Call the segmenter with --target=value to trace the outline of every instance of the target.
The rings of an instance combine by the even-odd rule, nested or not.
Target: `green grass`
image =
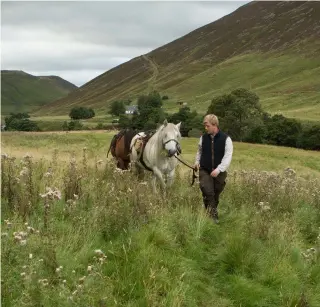
[[[150,179],[147,174],[145,182],[140,182],[129,172],[116,172],[114,162],[106,160],[104,146],[111,135],[101,133],[31,134],[3,133],[3,152],[15,147],[18,159],[2,158],[2,305],[7,306],[214,306],[220,307],[243,306],[318,306],[320,302],[320,269],[319,254],[308,249],[320,249],[319,235],[320,217],[319,211],[320,181],[313,178],[307,181],[300,177],[300,169],[305,167],[302,161],[313,159],[318,172],[315,153],[287,149],[288,158],[297,165],[297,176],[283,173],[279,165],[277,173],[270,172],[283,153],[282,148],[236,144],[235,160],[219,205],[221,225],[216,225],[204,214],[199,186],[189,187],[189,173],[185,173],[182,166],[178,167],[174,185],[165,198],[154,194],[148,183]],[[182,147],[186,157],[192,157],[194,140],[183,140]],[[46,187],[59,190],[62,199],[38,196],[46,193]],[[39,157],[21,158],[26,149],[39,148]],[[76,152],[76,162],[65,161],[66,150]],[[260,161],[249,160],[250,154],[256,157],[265,154],[265,163],[262,167]],[[55,156],[47,156],[55,146],[59,149]],[[267,171],[249,170],[256,167]],[[238,157],[245,159],[240,166]]]
[[[62,131],[62,129],[64,122],[70,122],[71,120],[69,116],[65,115],[60,115],[62,116],[34,116],[30,118],[30,120],[35,121],[38,125],[42,132],[43,131]],[[93,129],[95,128],[100,124],[105,125],[103,126],[112,124],[113,117],[111,115],[107,114],[108,115],[100,115],[93,117],[95,118],[87,119],[83,119],[79,121],[83,124],[84,129],[85,128]]]
[[[100,159],[105,159],[110,143],[112,136],[117,132],[107,132],[102,130],[97,132],[82,131],[74,132],[46,132],[36,133],[6,132],[2,133],[2,152],[21,157],[27,153],[31,154],[35,157],[39,158],[43,156],[51,158],[53,150],[58,149],[60,153],[60,158],[64,160],[68,160],[74,151],[77,157],[81,157],[83,147],[87,148],[90,159],[96,156]],[[234,142],[234,151],[233,162],[231,166],[231,170],[245,170],[252,169],[282,172],[285,168],[290,167],[296,170],[301,175],[305,177],[320,176],[320,161],[318,152],[286,147]],[[182,138],[182,158],[190,163],[194,162],[197,147],[198,139],[194,138]]]

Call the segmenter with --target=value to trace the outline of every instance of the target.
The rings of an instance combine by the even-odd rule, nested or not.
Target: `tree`
[[[297,146],[297,141],[302,130],[301,124],[296,120],[287,118],[282,115],[275,115],[266,120],[265,126],[266,124],[266,138],[268,143],[277,145],[295,147]]]
[[[125,106],[124,102],[120,101],[113,101],[111,104],[110,108],[109,113],[110,114],[114,116],[120,116],[120,115],[125,113]]]
[[[82,119],[86,119],[91,118],[95,116],[95,113],[93,109],[92,108],[80,107],[75,107],[73,108],[72,108],[69,114],[69,117],[74,120]]]
[[[6,130],[17,131],[40,131],[40,128],[39,128],[37,123],[28,119],[31,117],[26,113],[10,113],[10,116],[5,117],[5,120]]]
[[[218,116],[221,128],[225,131],[235,140],[243,141],[251,133],[252,129],[262,125],[262,118],[263,112],[259,101],[259,97],[254,93],[246,89],[240,88],[230,93],[213,98],[210,106],[208,107],[207,114],[212,113]]]
[[[180,129],[182,137],[183,136],[188,136],[189,131],[192,129],[194,124],[196,124],[196,118],[198,115],[196,111],[191,112],[191,109],[187,106],[180,108],[178,112],[173,114],[169,117],[169,121],[175,124],[176,124],[180,122],[182,123]]]
[[[147,130],[155,128],[157,124],[162,123],[165,118],[165,114],[162,108],[162,100],[160,95],[157,91],[153,91],[147,95],[142,95],[138,97],[138,103],[137,101],[138,109],[138,114],[134,114],[132,117],[132,127],[139,129],[147,129]]]
[[[298,138],[297,145],[298,147],[311,150],[320,150],[320,124],[306,124],[303,128]]]

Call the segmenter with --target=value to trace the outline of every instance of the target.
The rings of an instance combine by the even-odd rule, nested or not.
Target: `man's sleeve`
[[[200,164],[200,159],[202,151],[202,137],[201,135],[198,145],[198,149],[196,154],[195,163],[196,164]]]
[[[233,151],[233,145],[232,141],[230,137],[229,136],[226,140],[225,149],[225,153],[223,158],[221,162],[217,167],[217,169],[221,172],[225,172],[229,167],[232,159]]]

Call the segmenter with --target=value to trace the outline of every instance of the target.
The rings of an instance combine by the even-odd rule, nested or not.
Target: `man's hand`
[[[200,164],[196,163],[195,163],[194,167],[195,171],[198,171],[200,167]]]
[[[216,168],[216,169],[212,171],[210,175],[213,177],[217,177],[219,175],[220,171]]]

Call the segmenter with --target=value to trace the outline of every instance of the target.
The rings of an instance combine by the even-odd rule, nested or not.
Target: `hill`
[[[308,119],[320,119],[320,113],[320,39],[320,2],[258,2],[254,1],[241,7],[232,13],[216,21],[194,31],[145,55],[142,55],[112,69],[97,77],[67,96],[47,105],[39,110],[38,115],[55,114],[66,114],[74,104],[92,107],[96,110],[104,112],[113,100],[124,98],[134,98],[155,88],[171,98],[166,103],[167,110],[176,110],[178,101],[185,101],[192,107],[204,112],[214,95],[221,94],[240,86],[249,88],[258,94],[266,111],[282,113],[287,116]]]
[[[23,71],[1,70],[1,114],[8,114],[11,112],[31,112],[48,103],[65,96],[78,87],[75,85],[57,76],[34,76]]]

